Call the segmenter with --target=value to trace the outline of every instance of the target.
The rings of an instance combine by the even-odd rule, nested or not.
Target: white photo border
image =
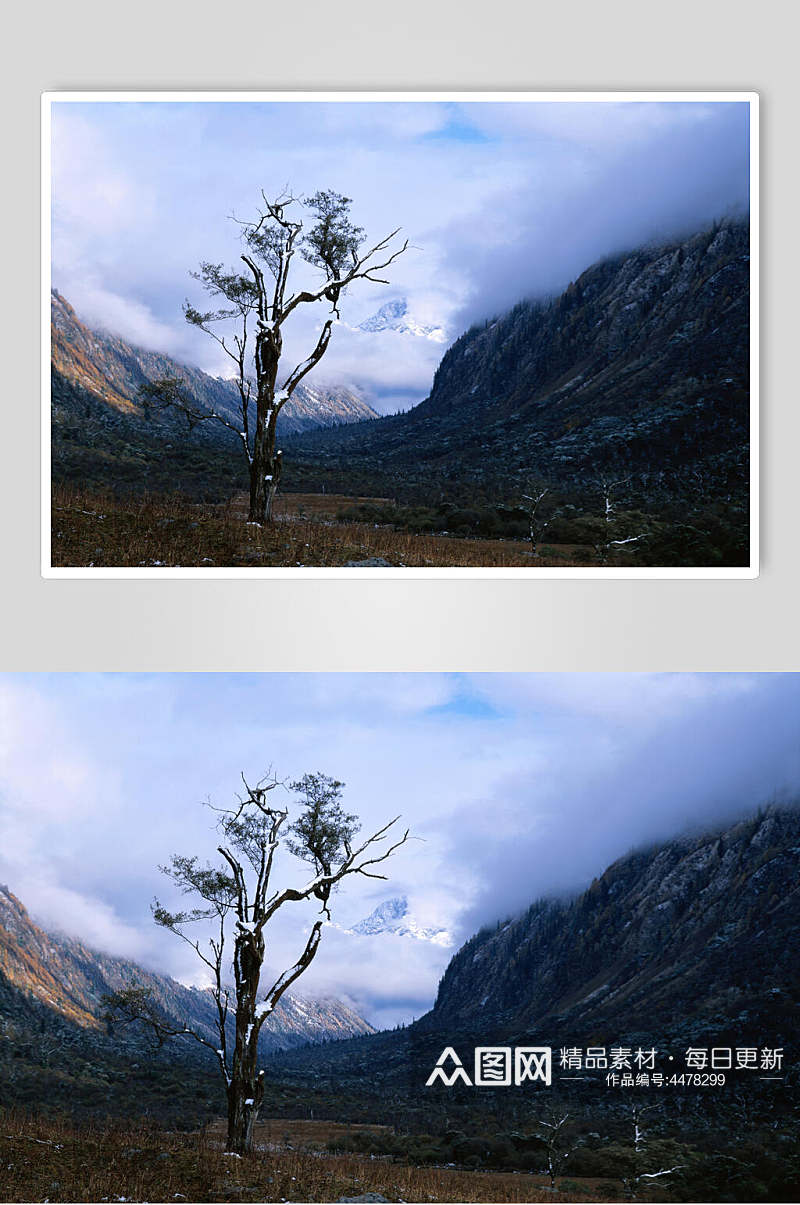
[[[560,579],[755,579],[759,574],[759,94],[755,90],[731,91],[494,91],[426,90],[372,91],[190,91],[112,90],[42,92],[41,150],[41,576],[46,579],[277,579],[342,579],[365,578],[373,580],[446,579],[526,579],[530,581]],[[378,102],[426,102],[538,103],[555,102],[748,103],[750,112],[750,463],[749,534],[750,562],[747,567],[585,567],[416,568],[278,567],[233,568],[215,567],[53,567],[51,523],[52,475],[51,445],[50,316],[52,213],[51,115],[53,105],[69,103],[235,103],[282,102],[357,103]]]

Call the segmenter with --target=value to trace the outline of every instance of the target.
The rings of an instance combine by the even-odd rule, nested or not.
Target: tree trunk
[[[258,460],[254,456],[250,470],[250,492],[249,521],[261,524],[268,524],[273,522],[274,501],[276,496],[281,472],[281,458],[278,454],[273,457]]]
[[[249,521],[262,524],[272,521],[272,505],[276,488],[274,465],[274,431],[270,431],[270,424],[263,414],[258,414],[253,451],[250,467],[250,506]]]
[[[236,1030],[236,1040],[231,1078],[227,1088],[228,1106],[228,1150],[238,1154],[247,1154],[252,1150],[253,1138],[253,1126],[263,1100],[264,1090],[264,1073],[257,1070],[258,1054],[258,1038],[252,1023],[252,1009],[247,1007],[237,1015]],[[252,1001],[255,993],[249,994]],[[255,977],[257,984],[257,971]]]
[[[281,349],[280,331],[276,331],[270,340],[263,332],[257,338],[255,359],[257,382],[256,420],[250,471],[250,498],[249,521],[261,524],[271,523],[273,519],[273,508],[281,473],[281,453],[275,450],[278,408],[275,395],[277,372]]]
[[[266,523],[266,514],[267,502],[265,484],[262,473],[256,473],[255,466],[255,461],[252,461],[250,469],[250,496],[248,521],[261,524]]]
[[[257,1075],[253,1064],[251,1075],[247,1079],[237,1076],[233,1077],[228,1088],[228,1119],[227,1150],[241,1155],[251,1153],[253,1144],[253,1127],[263,1098],[264,1086],[263,1073]]]
[[[255,1024],[255,1009],[264,954],[264,939],[242,927],[235,940],[234,965],[236,984],[237,1005],[231,1074],[227,1089],[228,1105],[228,1150],[241,1155],[252,1151],[254,1122],[263,1099],[264,1087],[263,1072],[258,1073],[258,1028]]]
[[[228,1093],[228,1122],[227,1149],[237,1154],[247,1154],[252,1150],[253,1134],[254,1108],[244,1102],[252,1098],[246,1097],[244,1086],[232,1080]]]

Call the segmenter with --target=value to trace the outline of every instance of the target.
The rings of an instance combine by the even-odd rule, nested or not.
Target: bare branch
[[[294,369],[284,383],[282,390],[284,396],[276,408],[279,409],[291,395],[294,390],[300,382],[313,368],[321,359],[327,349],[330,339],[333,322],[329,318],[325,323],[314,350],[308,358]]]
[[[269,919],[285,902],[297,902],[315,896],[323,901],[322,911],[326,911],[327,900],[333,887],[349,874],[364,874],[364,868],[384,862],[399,848],[409,840],[410,833],[407,829],[400,838],[380,854],[366,859],[359,863],[358,860],[371,846],[384,839],[388,831],[399,819],[399,815],[389,822],[364,841],[356,850],[349,853],[337,868],[318,875],[302,889],[288,888],[276,895],[267,905],[265,920]]]
[[[192,400],[185,383],[181,378],[161,378],[141,384],[138,393],[139,399],[146,413],[152,410],[163,411],[173,409],[183,414],[186,418],[190,428],[210,420],[216,421],[234,433],[242,442],[245,453],[250,461],[250,451],[247,428],[240,429],[224,415],[212,407],[205,409],[199,408]],[[216,335],[209,331],[216,340],[220,342]]]
[[[283,994],[291,985],[307,968],[315,956],[321,940],[322,921],[316,920],[313,925],[304,949],[297,962],[277,979],[266,994],[264,1002],[256,1006],[256,1022],[259,1028],[268,1015],[273,1012],[275,1007]]]
[[[682,1169],[685,1165],[676,1165],[670,1169],[666,1169],[651,1173],[641,1173],[640,1179],[654,1179],[663,1176],[672,1174],[678,1170]]]
[[[104,1018],[109,1025],[140,1023],[153,1034],[159,1047],[170,1037],[190,1037],[211,1051],[216,1055],[225,1079],[229,1079],[224,1048],[218,1049],[199,1033],[185,1023],[181,1026],[176,1026],[168,1021],[166,1016],[155,1003],[150,990],[139,985],[132,985],[115,993],[103,995],[102,1001],[106,1008]]]
[[[303,291],[287,302],[278,321],[283,322],[299,304],[317,302],[327,297],[332,300],[328,295],[333,287],[339,293],[356,280],[367,278],[369,273],[381,270],[391,265],[408,249],[409,243],[407,238],[401,247],[397,249],[386,259],[377,263],[369,264],[371,258],[386,247],[399,232],[398,227],[378,243],[364,255],[356,259],[349,271],[340,278],[333,280],[327,279],[321,287],[314,291]],[[377,283],[389,283],[383,281]]]

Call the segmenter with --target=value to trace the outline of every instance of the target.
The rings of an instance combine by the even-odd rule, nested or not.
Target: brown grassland
[[[256,1150],[244,1159],[225,1153],[221,1123],[194,1135],[165,1131],[150,1123],[111,1122],[79,1125],[65,1118],[45,1120],[11,1112],[0,1115],[0,1200],[8,1202],[117,1202],[329,1201],[375,1193],[395,1202],[553,1202],[554,1195],[544,1177],[528,1174],[410,1166],[364,1155],[337,1154],[328,1148],[340,1134],[379,1128],[326,1122],[266,1121],[256,1125]],[[597,1181],[583,1180],[557,1192],[559,1202],[597,1200]]]
[[[240,495],[223,505],[191,503],[180,497],[125,497],[88,493],[57,485],[52,494],[52,566],[63,567],[81,566],[240,568],[273,567],[334,567],[378,557],[397,567],[516,567],[579,566],[593,563],[590,551],[576,546],[548,548],[546,556],[532,557],[529,544],[518,540],[459,538],[434,534],[414,534],[359,522],[337,522],[334,515],[344,507],[366,501],[386,501],[334,495],[286,494],[278,500],[276,524],[265,527],[247,523],[246,500]]]

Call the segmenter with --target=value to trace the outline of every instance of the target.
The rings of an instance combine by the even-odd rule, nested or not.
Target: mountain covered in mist
[[[361,936],[374,936],[385,934],[408,937],[444,946],[452,945],[452,939],[446,930],[421,925],[412,914],[406,896],[401,896],[386,900],[375,908],[370,915],[349,928],[347,932]]]
[[[53,473],[55,480],[110,484],[115,488],[182,490],[189,494],[227,497],[242,479],[241,443],[235,434],[215,421],[202,422],[189,431],[185,417],[173,412],[145,413],[138,398],[139,386],[161,377],[182,378],[198,409],[213,408],[238,425],[239,394],[233,381],[211,376],[161,353],[140,348],[111,333],[90,328],[79,319],[69,302],[53,289],[51,296],[51,376]],[[280,438],[312,429],[372,419],[377,413],[351,388],[300,384],[282,410],[277,423]]]
[[[598,475],[625,479],[627,500],[650,508],[703,500],[746,514],[749,452],[749,225],[732,221],[664,246],[646,246],[593,264],[557,298],[521,302],[508,312],[470,328],[448,348],[437,370],[429,397],[406,412],[347,429],[307,434],[293,453],[337,485],[340,474],[358,475],[359,489],[366,494],[372,471],[375,493],[392,492],[399,500],[424,501],[447,491],[463,500],[485,498],[509,504],[519,500],[529,479],[540,479],[571,494],[590,492]]]
[[[369,333],[379,333],[387,331],[429,339],[435,342],[445,342],[446,334],[443,328],[421,322],[411,313],[407,299],[402,298],[387,302],[371,317],[359,324],[358,330]]]
[[[215,408],[226,417],[236,420],[239,408],[239,396],[234,381],[211,376],[161,353],[146,350],[128,343],[112,333],[90,329],[79,320],[73,307],[54,289],[51,296],[51,357],[54,370],[65,380],[84,389],[123,413],[143,413],[137,396],[140,385],[161,377],[181,377],[200,409]],[[278,431],[283,436],[308,429],[375,418],[377,413],[353,390],[345,387],[314,387],[301,383],[284,406],[278,420]]]
[[[800,1000],[800,811],[772,808],[726,829],[679,839],[631,853],[618,860],[575,899],[537,901],[522,915],[477,933],[454,957],[443,976],[434,1008],[425,1021],[432,1027],[514,1028],[532,1032],[556,1026],[572,1033],[658,1028],[691,1029],[752,1019],[763,1013],[774,1017],[781,1029],[796,1027]]]
[[[344,1042],[271,1056],[267,1073],[298,1093],[329,1093],[371,1106],[370,1117],[421,1137],[416,1148],[420,1162],[517,1172],[546,1173],[554,1148],[562,1168],[592,1200],[629,1198],[654,1201],[794,1201],[800,1184],[797,1108],[800,1025],[800,811],[773,807],[712,832],[683,835],[624,855],[575,897],[535,901],[523,914],[483,928],[457,952],[444,973],[432,1011],[406,1027]],[[552,1083],[515,1085],[428,1082],[438,1062],[452,1073],[457,1057],[470,1076],[477,1048],[550,1047]],[[687,1051],[694,1047],[710,1061],[715,1046],[723,1057],[731,1051],[731,1069],[713,1077],[685,1073]],[[608,1083],[602,1060],[593,1068],[585,1057],[592,1046],[612,1064],[614,1046],[633,1068],[626,1087]],[[397,1140],[374,1138],[349,1148],[391,1157]],[[651,1051],[661,1079],[637,1073],[636,1051]],[[745,1048],[755,1059],[738,1071],[734,1051]],[[569,858],[569,840],[558,850],[541,850],[538,856]],[[554,1193],[573,1191],[569,1180],[563,1179]],[[764,1054],[780,1056],[780,1063],[763,1063]],[[560,1145],[550,1146],[556,1128]]]
[[[527,540],[567,563],[739,567],[750,565],[750,241],[747,221],[729,221],[665,245],[641,247],[592,264],[557,297],[523,301],[507,312],[469,328],[443,355],[427,398],[406,412],[379,418],[354,395],[309,388],[285,411],[283,491],[358,498],[340,513],[343,519],[413,532]],[[55,482],[133,492],[178,492],[192,500],[225,501],[242,488],[244,468],[236,435],[207,422],[188,433],[181,415],[156,415],[148,421],[136,409],[134,385],[149,375],[176,373],[221,409],[235,404],[233,386],[80,326],[63,299],[55,298],[52,463]],[[363,338],[409,340],[434,336],[399,297],[362,323]],[[529,498],[546,497],[535,520],[545,539],[532,530]]]
[[[17,994],[35,1000],[56,1016],[91,1031],[104,1031],[102,997],[135,983],[150,989],[155,1002],[171,1021],[189,1024],[210,1039],[216,1039],[216,1011],[210,991],[184,986],[169,977],[145,970],[133,962],[90,949],[76,939],[44,931],[31,920],[23,904],[4,886],[0,885],[0,980]],[[286,993],[261,1030],[261,1044],[265,1051],[369,1033],[373,1028],[344,1003],[330,998],[315,1000]]]
[[[364,1067],[376,1068],[383,1081],[419,1092],[444,1045],[543,1044],[554,1047],[643,1043],[665,1049],[676,1044],[784,1047],[788,1065],[796,1065],[800,1025],[800,810],[771,807],[748,819],[708,833],[684,836],[630,853],[613,864],[584,891],[571,898],[538,900],[523,914],[482,929],[460,948],[445,969],[432,1010],[405,1029],[320,1049],[278,1055],[278,1065],[302,1082],[309,1073],[357,1083]]]

